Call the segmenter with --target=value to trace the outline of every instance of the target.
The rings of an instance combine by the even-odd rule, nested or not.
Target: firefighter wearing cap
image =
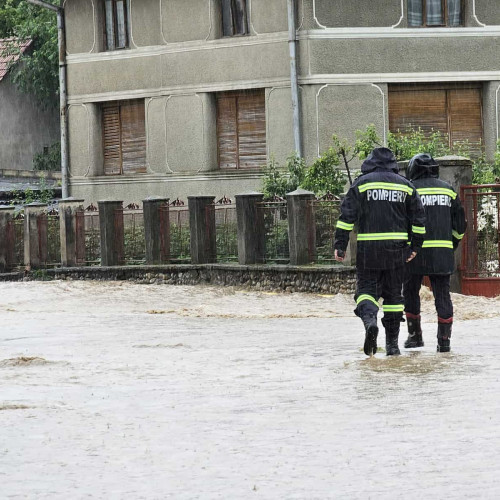
[[[425,213],[416,190],[412,183],[398,173],[398,166],[392,151],[386,148],[375,148],[363,163],[360,175],[350,188],[341,205],[341,213],[337,225],[334,247],[336,260],[341,261],[348,244],[350,231],[357,227],[357,284],[355,297],[356,305],[355,313],[363,322],[365,329],[364,353],[369,356],[375,354],[377,348],[379,297],[384,298],[382,307],[384,314],[382,321],[386,335],[386,355],[400,355],[398,343],[400,324],[403,319],[404,304],[402,293],[405,263],[413,259],[421,247],[425,234]]]
[[[450,277],[454,270],[454,252],[464,235],[466,227],[465,213],[459,198],[451,185],[439,178],[439,167],[431,155],[425,153],[414,156],[409,162],[407,176],[415,186],[424,206],[427,218],[425,239],[422,250],[419,254],[408,266],[408,277],[404,285],[405,308],[409,336],[405,343],[405,348],[416,348],[424,345],[421,327],[419,290],[424,276],[429,276],[434,296],[438,319],[437,352],[449,352],[453,317],[453,307],[450,294]]]

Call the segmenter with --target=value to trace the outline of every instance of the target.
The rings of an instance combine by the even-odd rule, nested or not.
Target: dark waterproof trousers
[[[450,275],[429,275],[437,313],[439,321],[444,323],[451,322],[453,317],[453,307],[450,295]],[[420,298],[419,293],[424,275],[418,275],[410,274],[407,278],[404,286],[405,312],[408,317],[418,317],[420,314]]]
[[[384,326],[397,326],[401,322],[404,309],[404,302],[402,293],[403,283],[405,275],[405,268],[402,266],[392,269],[369,269],[357,268],[357,287],[355,297],[357,306],[354,312],[358,316],[362,318],[378,313],[379,306],[378,301],[381,296],[383,298]]]

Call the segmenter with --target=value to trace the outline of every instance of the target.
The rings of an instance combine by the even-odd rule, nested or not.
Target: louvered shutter
[[[116,175],[121,173],[121,138],[120,115],[120,110],[119,105],[106,105],[103,109],[103,130],[104,152],[104,171],[105,175]]]
[[[448,136],[448,144],[451,149],[459,143],[469,142],[471,154],[480,154],[483,133],[482,118],[482,95],[480,85],[472,84],[429,84],[412,86],[394,85],[389,88],[389,125],[391,132],[406,132],[410,129],[421,128],[427,136],[434,131],[438,131]]]
[[[265,110],[265,96],[263,91],[240,96],[238,100],[238,119],[239,167],[254,168],[260,167],[266,164],[266,133]]]
[[[220,168],[257,168],[266,164],[267,153],[266,148],[265,94],[263,90],[249,91],[242,93],[225,93],[218,96],[217,101],[217,119],[218,155]]]
[[[122,168],[123,174],[146,173],[146,144],[145,121],[145,110],[143,101],[131,101],[133,102],[121,103],[121,109],[122,147]]]
[[[442,90],[412,90],[392,91],[389,92],[389,127],[392,132],[406,132],[410,129],[416,129],[421,128],[427,135],[434,131],[439,131],[444,134],[448,133],[446,92]]]
[[[483,131],[482,120],[482,99],[481,90],[477,88],[472,89],[450,90],[449,95],[450,137],[451,144],[469,142],[470,152],[476,155],[481,155],[481,147]]]
[[[217,120],[218,150],[219,164],[220,168],[224,168],[229,169],[238,167],[238,152],[237,109],[236,96],[220,96],[217,100]]]

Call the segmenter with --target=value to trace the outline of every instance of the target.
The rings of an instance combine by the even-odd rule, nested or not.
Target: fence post
[[[169,199],[160,197],[149,197],[143,201],[143,210],[145,237],[145,248],[146,252],[145,256],[147,264],[159,264],[168,262],[170,254],[169,207]]]
[[[300,188],[286,195],[287,205],[289,232],[290,265],[298,265],[309,264],[311,261],[315,252],[315,237],[314,222],[312,219],[312,202],[315,198],[315,194]],[[309,237],[310,230],[312,237]]]
[[[123,264],[124,248],[123,206],[123,201],[105,200],[107,201],[98,201],[100,229],[101,261],[101,266],[113,266]]]
[[[34,202],[24,206],[24,211],[25,215],[24,222],[24,260],[25,266],[28,270],[41,267],[46,261],[48,241],[47,238],[47,227],[46,223],[47,217],[46,213],[47,209],[47,204]]]
[[[191,263],[198,264],[210,263],[216,261],[216,240],[215,217],[215,210],[211,210],[215,200],[215,196],[188,196],[188,202],[190,225],[190,241]]]
[[[84,210],[83,206],[84,200],[71,198],[62,199],[58,202],[60,223],[60,234],[61,256],[62,267],[72,267],[77,265],[77,242],[82,241],[85,237],[85,230],[84,225],[78,225],[76,219],[76,214],[80,211]]]
[[[265,246],[265,239],[263,211],[258,209],[258,203],[262,202],[264,194],[256,192],[244,194],[235,195],[236,201],[238,256],[238,262],[242,265],[260,263],[264,262]]]
[[[12,264],[14,252],[15,240],[14,229],[12,225],[12,220],[15,213],[15,206],[1,205],[0,208],[0,273],[9,271]]]

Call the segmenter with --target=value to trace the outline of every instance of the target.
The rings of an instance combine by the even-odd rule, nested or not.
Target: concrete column
[[[263,201],[263,193],[252,192],[252,193],[236,195],[237,228],[238,238],[238,261],[241,265],[260,263],[264,262],[265,248],[265,236],[263,211],[258,209],[258,203]]]
[[[15,207],[2,205],[0,208],[0,273],[9,271],[13,261],[14,254],[15,238],[14,229],[11,222],[15,213]]]
[[[190,227],[190,239],[191,261],[194,264],[200,264],[216,262],[216,243],[215,212],[213,205],[215,200],[215,196],[189,196],[188,200]]]
[[[311,203],[315,198],[314,193],[299,188],[296,191],[286,194],[288,215],[289,233],[290,265],[301,265],[310,263],[313,259],[315,247],[315,231],[314,222],[312,219],[312,210]]]
[[[78,265],[77,256],[77,244],[85,241],[85,228],[84,223],[77,223],[77,212],[83,212],[84,208],[83,204],[84,200],[71,198],[67,198],[59,201],[60,233],[61,255],[62,267],[72,267]]]
[[[24,206],[25,219],[24,220],[24,262],[27,270],[39,268],[45,264],[47,259],[47,204],[35,202]]]
[[[466,158],[457,156],[447,156],[435,159],[439,164],[439,177],[453,186],[456,192],[460,195],[460,187],[463,185],[468,185],[472,184],[472,161]],[[455,271],[451,277],[450,284],[450,288],[452,292],[461,293],[461,278],[459,268],[461,261],[462,244],[461,243],[454,254],[455,260]]]
[[[169,199],[160,197],[149,197],[143,201],[143,208],[146,252],[146,264],[159,264],[168,262],[170,255],[170,232],[169,209]]]
[[[98,201],[99,213],[101,249],[101,266],[107,266],[122,265],[124,262],[124,235],[123,212],[123,201],[105,200],[107,201]]]
[[[451,184],[458,194],[460,194],[460,187],[463,185],[470,185],[472,182],[472,161],[466,158],[458,156],[444,156],[446,157],[435,158],[440,167],[439,170],[439,177],[443,180]]]

